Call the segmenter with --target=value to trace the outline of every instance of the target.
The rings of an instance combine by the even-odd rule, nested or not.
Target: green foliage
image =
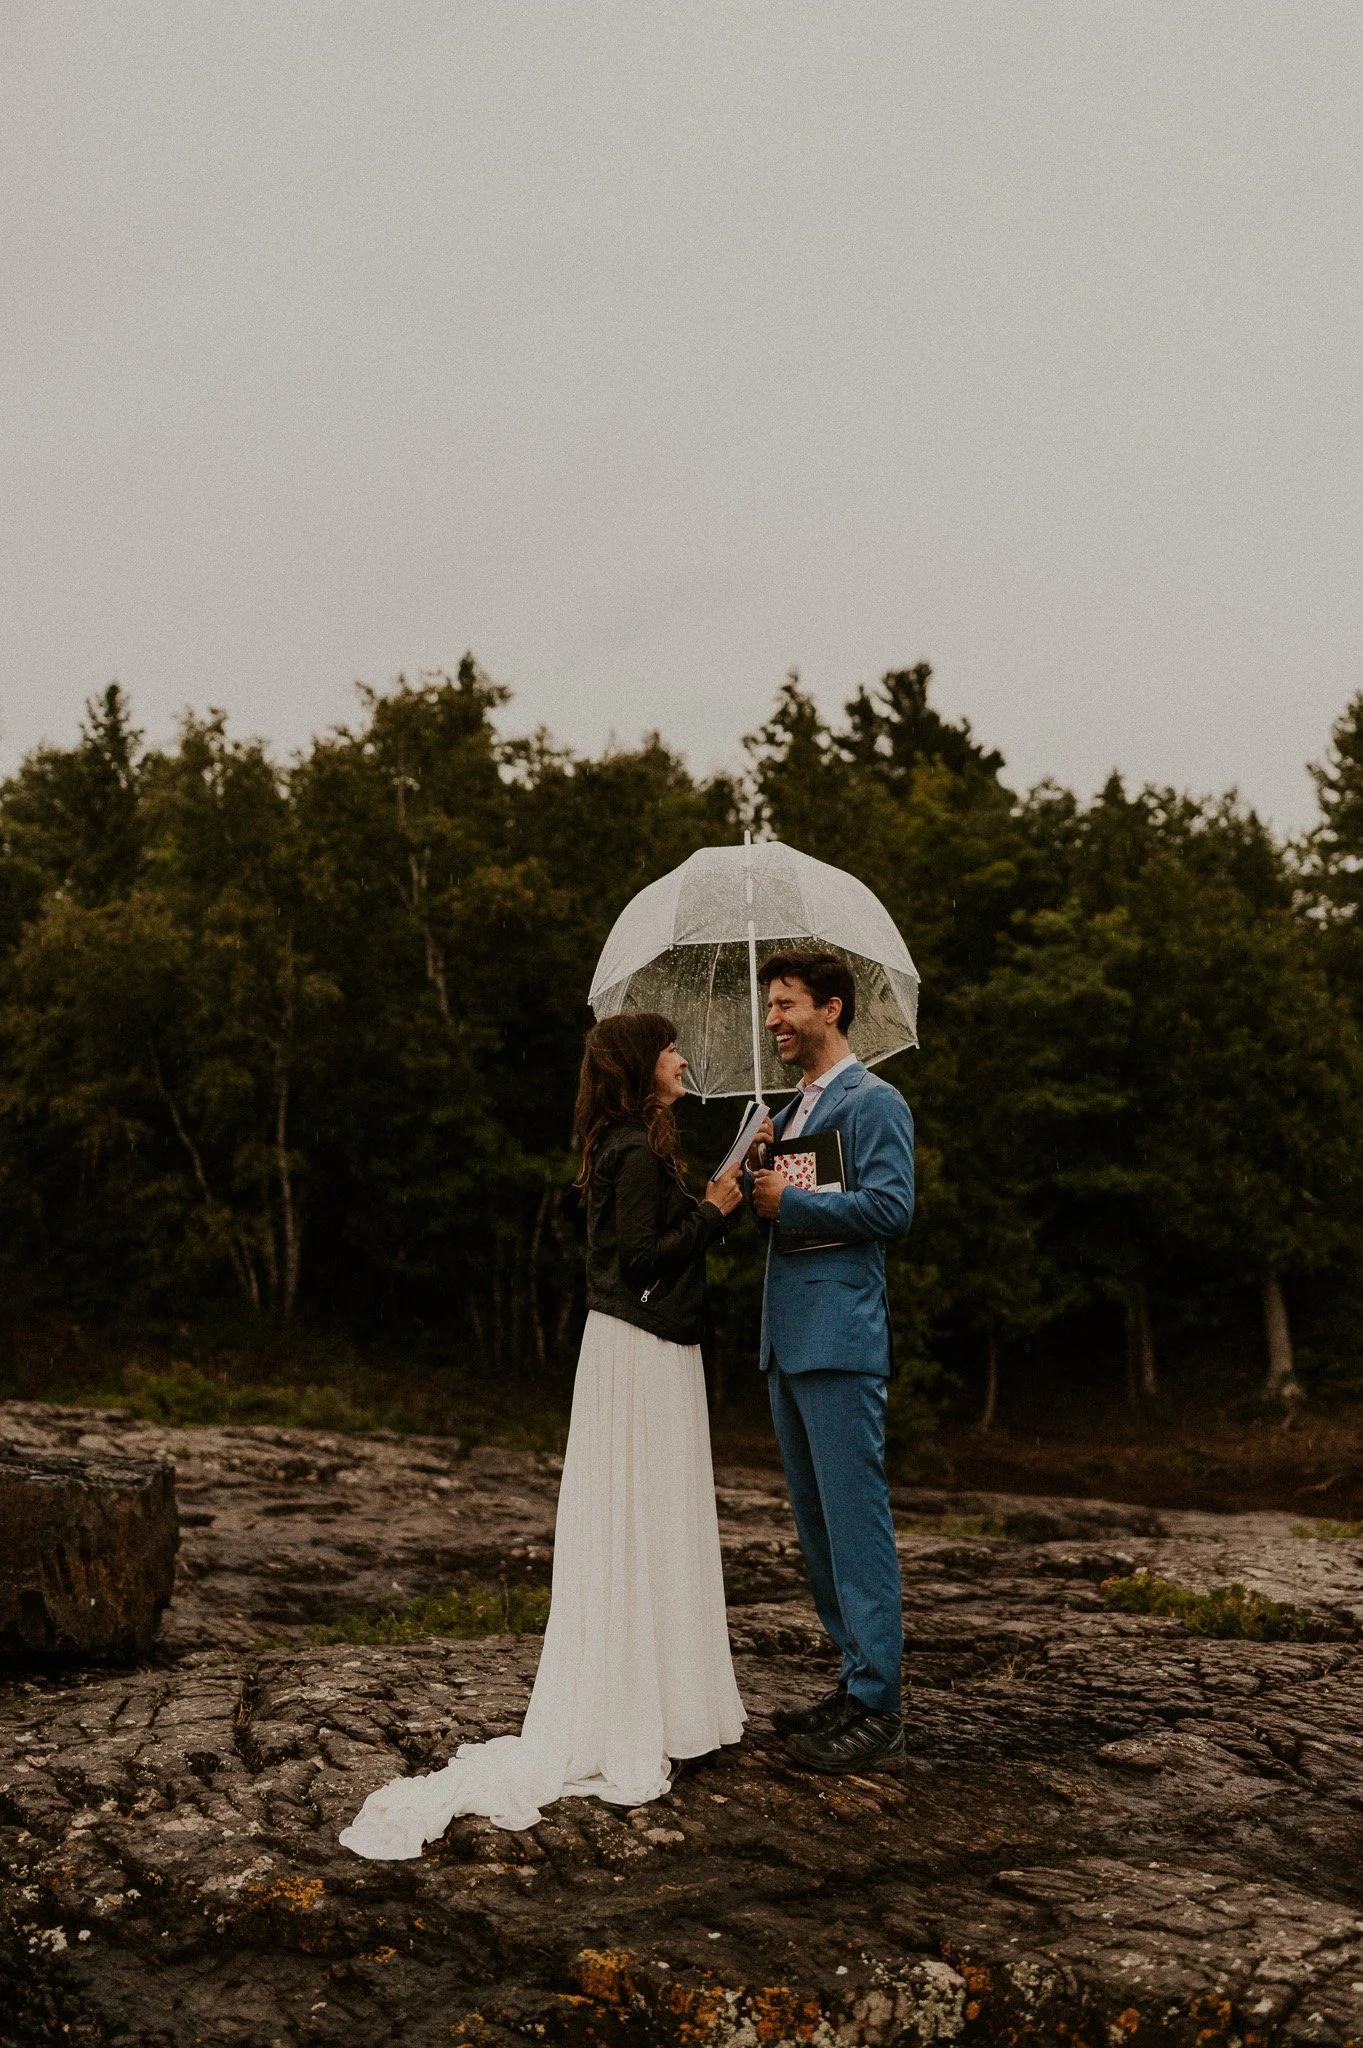
[[[46,895],[59,892],[87,905],[103,903],[132,887],[147,836],[142,797],[141,735],[132,728],[127,702],[119,686],[112,683],[100,698],[89,700],[78,744],[68,752],[44,746],[33,752],[0,792],[0,833],[5,857],[0,866],[0,935],[7,946],[15,942],[23,922],[36,914]]]
[[[944,1515],[939,1517],[921,1516],[896,1516],[895,1527],[903,1531],[944,1537],[987,1538],[995,1540],[1019,1540],[1000,1521],[979,1516]]]
[[[1327,1626],[1297,1607],[1271,1599],[1236,1582],[1198,1593],[1158,1576],[1142,1572],[1128,1577],[1114,1577],[1104,1581],[1098,1590],[1106,1605],[1120,1612],[1173,1619],[1193,1633],[1209,1637],[1272,1641],[1311,1641],[1325,1639],[1331,1632]]]
[[[381,1416],[372,1408],[357,1406],[333,1385],[290,1386],[256,1382],[236,1386],[208,1375],[192,1365],[178,1364],[163,1372],[132,1368],[124,1391],[98,1398],[95,1405],[116,1407],[146,1421],[169,1426],[216,1425],[249,1423],[363,1434],[380,1426]]]
[[[61,1315],[98,1329],[192,1332],[237,1318],[274,1343],[325,1327],[354,1346],[404,1349],[430,1366],[426,1392],[373,1390],[328,1369],[286,1388],[264,1371],[221,1381],[187,1366],[142,1378],[118,1399],[159,1418],[443,1426],[456,1381],[549,1444],[559,1430],[585,1304],[570,1121],[591,970],[610,925],[630,896],[705,844],[735,841],[748,821],[861,876],[903,928],[923,974],[922,1049],[887,1066],[918,1119],[919,1207],[910,1241],[890,1254],[890,1304],[900,1371],[890,1395],[890,1456],[900,1478],[942,1476],[933,1417],[996,1361],[1005,1409],[1026,1410],[1032,1362],[1089,1331],[1095,1377],[1109,1376],[1126,1328],[1132,1399],[1157,1400],[1156,1354],[1187,1330],[1230,1329],[1259,1301],[1279,1352],[1268,1382],[1285,1398],[1289,1317],[1302,1327],[1301,1375],[1317,1398],[1363,1392],[1363,697],[1346,709],[1318,778],[1323,822],[1303,847],[1286,849],[1244,805],[1110,783],[1088,804],[1049,783],[1022,796],[1005,785],[1002,757],[933,707],[926,663],[892,671],[828,719],[792,673],[747,749],[748,777],[698,780],[657,736],[591,760],[497,728],[508,696],[466,656],[457,670],[360,692],[358,715],[286,767],[229,733],[222,713],[186,717],[173,747],[146,752],[117,685],[92,702],[74,747],[38,749],[0,789],[0,1268],[11,1319]],[[762,1246],[740,1223],[714,1258],[718,1391],[752,1385]],[[682,1120],[697,1169],[724,1149],[733,1112],[687,1105]]]
[[[1363,900],[1363,692],[1357,693],[1332,728],[1330,752],[1325,763],[1311,769],[1320,802],[1321,820],[1309,843],[1308,853],[1323,897],[1343,923],[1357,924]]]
[[[886,1465],[892,1481],[908,1485],[940,1483],[950,1478],[949,1465],[936,1437],[937,1405],[934,1399],[942,1374],[930,1357],[906,1356],[901,1332],[896,1354],[897,1372],[889,1387],[886,1426]]]
[[[504,1580],[498,1587],[476,1586],[465,1592],[418,1596],[395,1610],[379,1611],[306,1630],[306,1638],[312,1642],[369,1645],[410,1642],[433,1636],[466,1640],[504,1634],[542,1633],[547,1621],[550,1601],[549,1588],[506,1584]]]
[[[1299,1537],[1331,1541],[1348,1541],[1363,1540],[1363,1521],[1343,1521],[1320,1519],[1311,1524],[1294,1524],[1291,1533]]]
[[[1330,749],[1325,762],[1312,768],[1321,812],[1319,824],[1301,849],[1301,882],[1331,976],[1357,1017],[1363,1018],[1363,692],[1357,693],[1333,726]]]
[[[566,1403],[549,1388],[514,1383],[489,1383],[484,1377],[407,1358],[398,1363],[370,1363],[357,1356],[350,1344],[298,1334],[297,1340],[275,1346],[276,1356],[223,1352],[208,1368],[181,1360],[162,1365],[139,1362],[104,1369],[91,1385],[89,1373],[48,1398],[81,1408],[111,1409],[166,1426],[187,1427],[250,1423],[351,1435],[380,1431],[448,1438],[452,1450],[487,1442],[539,1455],[562,1456],[567,1432]]]

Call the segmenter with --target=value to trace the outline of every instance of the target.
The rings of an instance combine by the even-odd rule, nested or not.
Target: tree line
[[[945,1364],[995,1417],[1001,1374],[1075,1337],[1114,1352],[1132,1406],[1160,1402],[1198,1333],[1256,1330],[1258,1391],[1272,1405],[1358,1393],[1363,1381],[1363,694],[1342,713],[1317,780],[1319,823],[1285,843],[1243,802],[1110,782],[1088,803],[1053,783],[1015,792],[1000,755],[933,708],[927,664],[888,674],[829,723],[792,674],[735,774],[698,779],[658,737],[590,759],[497,728],[508,695],[467,656],[456,671],[360,694],[359,716],[284,765],[219,714],[186,717],[174,748],[146,749],[116,684],[91,703],[74,746],[38,748],[0,788],[0,1251],[11,1320],[59,1314],[117,1329],[326,1327],[459,1360],[481,1375],[559,1390],[570,1374],[582,1312],[580,1230],[569,1122],[592,968],[613,919],[632,894],[704,844],[737,840],[747,824],[849,869],[876,890],[904,932],[922,974],[922,1049],[889,1063],[919,1122],[920,1204],[913,1235],[892,1259],[892,1301],[907,1400]],[[715,1262],[720,1391],[752,1357],[761,1262],[755,1234],[738,1229]],[[737,1104],[690,1108],[687,1144],[700,1170],[728,1135]]]

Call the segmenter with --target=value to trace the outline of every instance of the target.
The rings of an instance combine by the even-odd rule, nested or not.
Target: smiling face
[[[778,1055],[785,1064],[799,1067],[806,1074],[816,1074],[842,1056],[846,1048],[839,1026],[842,1005],[838,997],[817,1005],[808,987],[801,980],[778,978],[769,983],[766,1028],[774,1039]]]
[[[689,1063],[679,1052],[675,1043],[670,1044],[658,1055],[654,1075],[654,1092],[657,1100],[665,1105],[675,1102],[685,1094],[684,1077]]]

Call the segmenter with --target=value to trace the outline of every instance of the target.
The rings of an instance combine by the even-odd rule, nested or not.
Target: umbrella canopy
[[[901,935],[877,897],[855,877],[777,841],[700,849],[678,868],[643,890],[623,909],[607,940],[593,979],[589,1000],[598,1019],[629,1010],[659,1010],[672,1017],[689,1064],[687,1086],[703,1098],[790,1090],[791,1075],[756,1022],[756,963],[788,944],[827,947],[844,955],[854,972],[857,988],[856,1018],[848,1038],[852,1049],[868,1066],[918,1042],[916,1024],[919,978]]]

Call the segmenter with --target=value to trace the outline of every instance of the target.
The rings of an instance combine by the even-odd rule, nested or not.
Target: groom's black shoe
[[[797,1734],[823,1734],[835,1727],[848,1711],[849,1697],[846,1686],[841,1681],[835,1689],[812,1706],[804,1708],[777,1708],[770,1715],[771,1724],[778,1734],[788,1737]]]
[[[902,1768],[907,1762],[907,1746],[901,1714],[874,1712],[852,1696],[842,1719],[824,1731],[792,1734],[787,1743],[788,1754],[800,1767],[817,1772],[840,1773]]]

